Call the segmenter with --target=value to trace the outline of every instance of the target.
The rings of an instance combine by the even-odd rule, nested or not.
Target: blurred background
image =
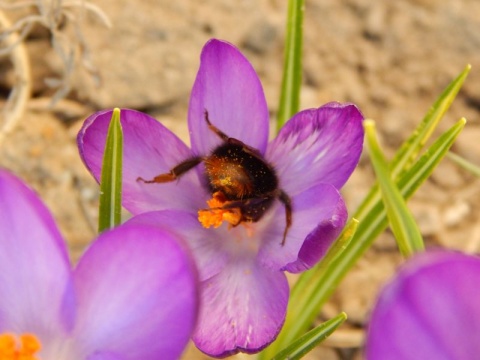
[[[213,36],[237,45],[253,64],[263,83],[272,119],[276,116],[282,74],[286,11],[286,0],[238,0],[168,1],[164,0],[42,1],[0,0],[0,166],[11,169],[35,188],[51,209],[71,247],[73,260],[96,234],[98,187],[84,168],[78,155],[75,139],[84,119],[93,112],[103,108],[124,107],[138,109],[154,116],[188,143],[187,114],[189,95],[199,64],[199,57],[203,44]],[[385,152],[389,157],[416,127],[445,86],[469,64],[473,67],[465,85],[439,128],[444,131],[463,115],[469,121],[452,151],[480,166],[480,2],[473,0],[396,0],[305,0],[303,80],[301,108],[313,108],[330,101],[355,102],[367,118],[375,118]],[[453,248],[478,253],[480,249],[480,180],[446,158],[409,203],[428,245]],[[346,324],[307,358],[313,359],[361,359],[364,326],[379,287],[388,280],[402,261],[391,233],[385,232],[345,279],[319,317],[319,322],[344,310],[350,316]],[[354,211],[375,179],[365,153],[357,170],[343,190],[350,213]],[[185,359],[209,359],[192,349],[185,355]]]

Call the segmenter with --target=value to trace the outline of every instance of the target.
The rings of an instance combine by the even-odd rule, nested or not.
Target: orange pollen
[[[41,344],[35,335],[31,334],[23,334],[19,336],[9,333],[0,334],[0,359],[5,360],[38,360],[40,359],[34,355],[41,349]]]
[[[198,211],[198,219],[201,224],[206,228],[212,227],[217,228],[225,221],[234,226],[238,225],[241,221],[241,212],[239,208],[231,208],[227,209],[221,208],[229,203],[221,192],[217,192],[213,194],[211,199],[207,201],[209,209],[203,209]]]

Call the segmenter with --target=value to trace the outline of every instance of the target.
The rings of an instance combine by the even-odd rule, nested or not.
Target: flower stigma
[[[215,228],[217,228],[225,221],[229,223],[233,227],[237,225],[241,222],[241,212],[239,208],[225,208],[231,202],[227,201],[223,193],[218,191],[213,194],[211,199],[207,201],[209,209],[202,209],[198,211],[198,219],[202,226],[209,229],[212,225]]]
[[[40,359],[34,355],[41,349],[41,343],[35,335],[31,334],[23,334],[19,336],[9,333],[0,334],[0,359],[5,360],[38,360]]]

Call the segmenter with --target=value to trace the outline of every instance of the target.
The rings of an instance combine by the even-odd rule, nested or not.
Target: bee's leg
[[[277,189],[261,198],[242,200],[229,202],[222,207],[222,209],[239,208],[242,214],[242,221],[256,222],[262,217],[270,201],[275,198],[278,198],[285,208],[285,223],[286,223],[281,244],[281,247],[285,245],[287,233],[292,224],[292,202],[289,196],[281,189]]]
[[[284,246],[289,228],[291,227],[292,221],[292,206],[290,197],[282,190],[280,190],[278,197],[279,200],[284,204],[285,208],[286,225],[284,230],[283,239],[281,245]]]
[[[259,151],[247,145],[241,141],[237,139],[230,137],[224,133],[211,123],[209,119],[208,111],[206,109],[205,111],[205,119],[210,130],[216,134],[220,138],[225,142],[231,144],[238,145],[243,147],[244,151],[258,157],[259,155]]]
[[[205,120],[210,130],[220,137],[224,142],[228,142],[230,138],[229,137],[229,136],[224,133],[211,123],[209,119],[209,115],[207,110],[205,109],[204,113],[205,115]]]
[[[204,158],[200,156],[196,157],[192,157],[182,162],[170,170],[170,172],[162,174],[156,176],[150,180],[146,180],[141,177],[138,177],[137,180],[146,183],[164,183],[173,181],[177,179],[197,165],[202,162]]]

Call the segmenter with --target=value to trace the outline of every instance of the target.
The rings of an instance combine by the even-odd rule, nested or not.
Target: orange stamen
[[[40,359],[34,355],[41,349],[41,343],[35,335],[31,334],[23,334],[19,336],[9,333],[0,334],[0,359],[5,360],[37,360]]]
[[[222,209],[222,207],[228,203],[224,196],[221,192],[217,192],[213,194],[211,199],[207,201],[209,209],[198,210],[198,219],[201,224],[206,228],[212,227],[217,228],[225,221],[234,226],[238,225],[241,221],[241,213],[239,208]]]

